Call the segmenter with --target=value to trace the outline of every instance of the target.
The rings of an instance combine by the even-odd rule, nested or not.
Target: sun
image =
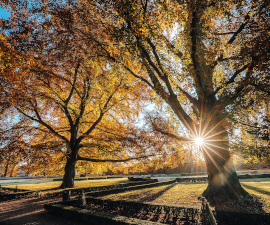
[[[196,137],[198,138],[195,138],[195,143],[200,146],[204,144],[204,139],[200,137]]]

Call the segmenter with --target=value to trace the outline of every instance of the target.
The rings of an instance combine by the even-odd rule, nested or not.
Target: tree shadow
[[[240,200],[236,200],[222,201],[221,202],[215,201],[209,202],[211,206],[211,211],[215,211],[214,216],[218,224],[227,225],[248,225],[252,224],[257,225],[265,225],[269,224],[270,214],[267,214],[263,207],[263,202],[255,195],[250,195]],[[249,185],[241,184],[245,187],[264,194],[270,194],[270,192],[259,188],[253,187]]]
[[[260,188],[252,186],[245,184],[240,184],[243,186],[247,188],[255,191],[263,194],[270,195],[270,192]]]
[[[153,201],[164,194],[166,192],[172,188],[177,184],[174,183],[170,185],[164,189],[152,195],[145,197],[139,199],[140,202],[148,202]]]

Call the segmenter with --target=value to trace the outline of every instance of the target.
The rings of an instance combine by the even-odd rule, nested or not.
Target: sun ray
[[[210,146],[218,148],[223,150],[228,151],[228,148],[226,148],[219,146],[213,144],[207,143],[207,145],[211,145]]]
[[[207,148],[216,155],[220,158],[224,160],[225,160],[225,158],[217,152],[211,148],[207,146],[203,146]]]
[[[204,134],[210,123],[212,119],[213,115],[212,117],[212,114],[205,124],[203,129],[202,134]],[[201,135],[204,137],[208,134],[205,134],[206,135]]]
[[[208,139],[212,137],[214,137],[218,135],[226,132],[226,129],[222,130],[213,134],[209,136],[207,136],[207,140]],[[203,138],[205,138],[204,136]]]
[[[211,132],[224,121],[222,120],[219,122],[205,134],[204,133],[204,138],[206,136]]]
[[[232,170],[228,168],[227,164],[226,166],[225,164],[224,169],[226,173],[222,173],[224,172],[220,170],[222,169],[220,169],[212,158],[207,151],[207,150],[204,149],[204,151],[209,157],[209,158],[213,163],[216,168],[217,168],[220,173],[216,174],[217,175],[213,178],[213,182],[214,182],[219,185],[222,186],[226,185],[224,184],[231,186],[230,182],[228,182],[228,174],[229,176],[232,172]],[[236,191],[232,191],[235,193],[236,193]],[[228,161],[227,163],[229,163]]]
[[[229,140],[221,139],[214,139],[216,140],[212,139],[208,140],[210,139],[204,139],[206,143],[217,142],[226,142]]]
[[[210,154],[209,154],[205,148],[207,146],[201,146],[204,150],[205,154],[207,154],[209,158],[213,163],[215,166],[219,171],[220,173],[221,171],[217,164]]]
[[[192,132],[192,135],[194,135],[194,130],[195,130],[197,129],[192,129],[191,127],[186,120],[182,114],[180,112],[180,116],[182,120],[181,120],[188,129],[188,130]],[[195,124],[193,123],[194,128],[195,126]]]
[[[203,115],[202,111],[203,113],[203,104],[201,104],[201,109],[200,116],[200,120],[201,122],[202,121]],[[199,125],[199,137],[201,137],[201,131],[202,123],[200,122]]]

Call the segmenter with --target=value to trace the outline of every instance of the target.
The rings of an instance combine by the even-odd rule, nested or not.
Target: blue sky
[[[10,14],[7,9],[2,9],[0,6],[0,19],[7,19],[8,18]]]

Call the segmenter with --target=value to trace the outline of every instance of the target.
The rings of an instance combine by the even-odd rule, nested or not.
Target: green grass
[[[115,179],[111,179],[93,180],[89,180],[75,181],[75,189],[77,188],[81,188],[105,186],[114,185],[128,182],[128,179],[126,178],[117,178]],[[43,191],[53,189],[58,187],[61,185],[61,181],[57,181],[53,182],[39,183],[32,184],[28,184],[10,185],[2,185],[2,187],[13,188],[17,188],[22,190],[37,191]]]

